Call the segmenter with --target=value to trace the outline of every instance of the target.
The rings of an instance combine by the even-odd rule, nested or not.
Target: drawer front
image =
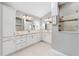
[[[28,40],[33,38],[33,35],[27,35],[27,38],[26,39]]]
[[[16,39],[15,42],[16,44],[20,44],[21,43],[21,39]]]
[[[27,37],[25,36],[19,36],[21,37],[17,37],[15,41],[16,43],[16,49],[19,50],[25,47],[27,47],[27,39],[26,41]]]
[[[22,42],[24,43],[16,44],[16,49],[19,50],[23,48],[27,47],[27,43],[26,42]]]
[[[26,42],[26,36],[22,36],[17,38],[16,37],[16,41],[15,39],[16,44],[20,44],[21,43]]]

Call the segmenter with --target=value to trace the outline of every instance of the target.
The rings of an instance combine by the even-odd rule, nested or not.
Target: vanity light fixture
[[[21,18],[25,19],[27,17],[25,15]]]
[[[50,18],[45,19],[45,21],[52,21],[52,20],[51,16]]]
[[[49,24],[49,22],[46,23]]]
[[[27,21],[28,20],[32,20],[32,17],[30,16],[26,16]]]
[[[28,21],[33,19],[31,18],[33,17],[28,16],[26,18]]]
[[[26,19],[30,18],[28,17],[30,16],[26,16]]]
[[[50,17],[44,20],[44,21],[48,23],[46,24],[52,23],[52,18]]]
[[[27,21],[31,21],[32,19],[32,17],[30,16],[25,16],[25,14],[22,18]]]

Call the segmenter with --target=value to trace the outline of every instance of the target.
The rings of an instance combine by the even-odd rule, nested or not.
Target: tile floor
[[[52,56],[56,56],[58,55],[56,53],[51,53],[51,52],[50,49],[51,48],[49,44],[47,43],[42,42],[38,43],[27,48],[25,48],[25,49],[18,52],[10,56],[51,56],[51,55],[52,54]]]

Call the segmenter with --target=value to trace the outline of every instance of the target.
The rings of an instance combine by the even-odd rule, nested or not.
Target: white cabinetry
[[[9,38],[2,38],[7,40],[5,41],[3,41],[3,55],[7,55],[16,51],[14,39],[16,38],[11,37]]]
[[[15,16],[16,18],[16,14],[15,10],[10,7],[9,7],[2,5],[2,18],[3,22],[2,20],[3,24],[2,28],[3,30],[3,37],[14,36],[15,32],[15,27],[16,29],[15,24],[15,18],[16,20]]]
[[[37,33],[31,33],[33,34],[28,34],[24,35],[16,36],[15,42],[16,48],[16,50],[19,50],[23,48],[27,47],[40,41],[40,36],[39,35],[41,34]]]
[[[31,45],[40,41],[40,37],[38,33],[35,33],[27,35],[27,46]]]
[[[34,43],[39,42],[41,38],[39,33],[35,33],[34,35],[33,33],[33,41]]]
[[[37,34],[38,41],[42,40],[41,39],[41,33],[40,32],[38,33]]]
[[[33,42],[33,38],[32,34],[28,34],[27,37],[27,46],[31,45]]]
[[[27,46],[27,45],[26,41],[27,43],[26,39],[26,35],[22,35],[24,36],[16,36],[15,45],[16,43],[16,50],[22,49],[23,48]]]
[[[15,46],[14,39],[16,38],[11,38],[15,36],[15,30],[16,26],[15,28],[15,22],[16,12],[13,8],[6,6],[2,4],[0,4],[0,10],[1,8],[0,13],[1,11],[0,16],[1,20],[0,18],[1,22],[1,25],[0,28],[1,26],[0,30],[1,28],[2,30],[1,34],[2,36],[1,40],[2,39],[1,41],[3,45],[2,46],[2,50],[3,48],[2,53],[3,55],[7,55],[15,51]],[[1,45],[1,44],[0,43],[0,45]]]
[[[36,33],[31,35],[33,35],[32,43],[34,43],[38,42],[37,34]]]
[[[2,38],[4,39],[0,40],[1,42],[0,42],[0,45],[1,45],[1,42],[2,42],[3,45],[2,45],[3,48],[2,49],[4,49],[2,51],[3,52],[3,55],[8,55],[20,49],[27,47],[27,46],[31,45],[37,42],[40,41],[40,36],[39,33],[34,33],[34,34],[33,33],[27,34],[26,35],[15,36],[15,32],[16,32],[16,22],[15,21],[16,20],[16,11],[10,7],[3,5],[0,6],[0,11],[1,13],[0,13],[0,20],[2,20],[0,24],[1,24],[1,28],[2,28],[2,33],[0,32],[0,34],[2,34]],[[3,41],[3,42],[2,41]],[[1,48],[1,47],[0,48]],[[1,50],[1,49],[0,50]]]
[[[51,44],[52,40],[51,32],[43,32],[42,35],[42,40],[50,44]]]

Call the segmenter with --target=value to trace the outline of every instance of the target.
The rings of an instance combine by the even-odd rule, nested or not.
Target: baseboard
[[[44,40],[42,40],[40,41],[48,44],[50,45],[52,44]]]
[[[50,52],[51,50],[50,54],[51,52],[51,56],[67,56],[67,55],[63,53],[51,48]]]

